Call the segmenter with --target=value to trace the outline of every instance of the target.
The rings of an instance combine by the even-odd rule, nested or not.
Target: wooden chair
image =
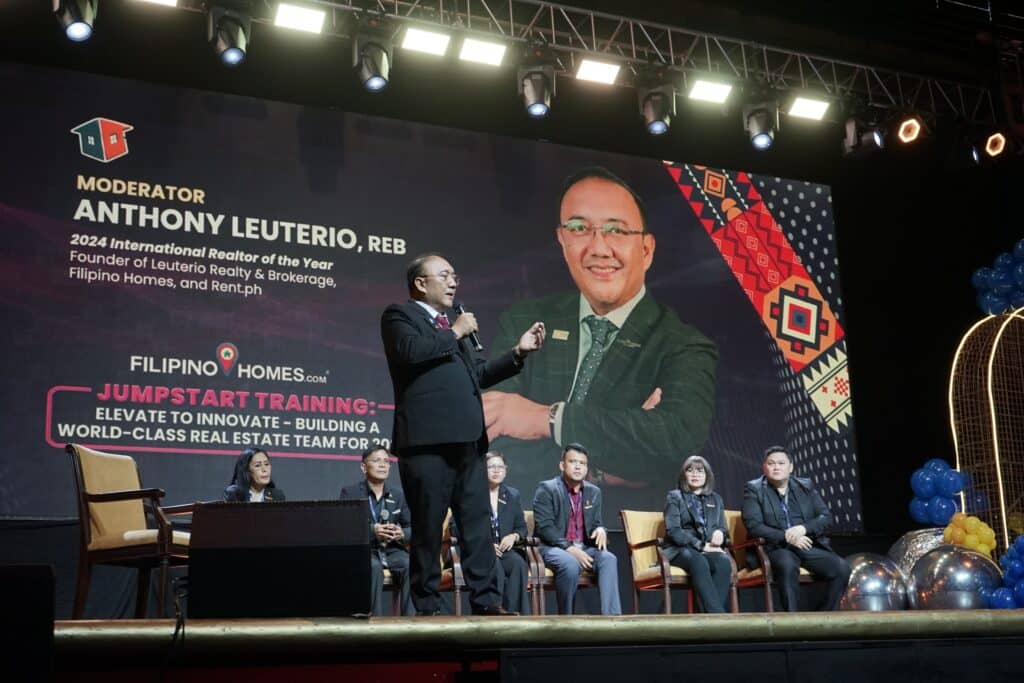
[[[80,553],[77,586],[73,610],[73,619],[82,619],[88,595],[92,566],[97,563],[138,568],[138,581],[135,616],[142,619],[146,616],[152,568],[159,567],[158,607],[160,615],[165,612],[167,567],[187,564],[190,533],[172,530],[168,515],[191,513],[195,504],[161,507],[157,504],[166,495],[162,489],[142,487],[136,463],[131,457],[102,452],[74,444],[67,444],[66,449],[71,461],[77,494],[80,520]],[[146,518],[147,506],[155,519],[158,528],[148,529]]]
[[[663,592],[664,614],[671,614],[671,589],[690,588],[690,578],[682,568],[670,564],[661,548],[666,532],[663,512],[624,510],[619,511],[630,555],[633,585],[633,602],[634,614],[639,614],[639,591],[648,591],[659,590]],[[690,590],[688,595],[687,610],[691,614],[694,610],[694,591]]]
[[[739,568],[733,590],[732,601],[735,607],[733,611],[738,611],[738,600],[737,589],[756,587],[761,587],[764,593],[764,599],[767,612],[774,612],[774,607],[772,590],[773,584],[770,559],[764,549],[765,539],[758,537],[748,537],[747,531],[742,519],[742,513],[738,510],[725,510],[725,514],[730,536],[733,542],[732,548],[735,561]],[[801,566],[799,574],[800,584],[812,583],[815,579],[809,571]],[[754,569],[748,568],[747,551],[750,547],[754,549],[759,567]]]
[[[462,603],[461,594],[466,585],[459,556],[457,539],[452,536],[450,530],[450,522],[453,514],[449,508],[444,520],[442,530],[442,546],[440,559],[442,575],[439,591],[452,593],[455,616],[462,616]]]
[[[531,563],[529,584],[532,594],[532,608],[535,615],[546,615],[545,591],[555,591],[555,573],[545,565],[539,549],[540,541],[534,536],[534,515],[532,510],[525,510],[524,514],[528,531],[528,537],[525,544],[532,559]],[[579,577],[578,588],[590,588],[597,587],[597,579],[591,570],[582,570]]]

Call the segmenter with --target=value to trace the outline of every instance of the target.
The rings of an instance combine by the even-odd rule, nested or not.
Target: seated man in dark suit
[[[765,537],[774,580],[779,589],[783,611],[798,611],[799,567],[805,567],[818,578],[828,582],[827,595],[823,609],[836,610],[848,584],[850,569],[848,562],[833,551],[825,532],[832,521],[831,513],[822,498],[813,487],[809,479],[793,476],[793,461],[782,446],[772,446],[765,450],[763,463],[764,475],[748,482],[745,487],[742,515],[749,536]]]
[[[588,467],[587,450],[577,442],[565,446],[559,466],[562,475],[540,483],[534,498],[535,535],[541,540],[540,551],[545,564],[555,572],[556,598],[559,614],[572,614],[575,594],[581,569],[592,569],[598,580],[602,614],[611,615],[621,614],[616,556],[607,551],[607,532],[602,523],[602,501],[600,489],[587,481]]]
[[[394,585],[400,587],[400,610],[403,615],[415,615],[415,609],[411,601],[409,578],[409,554],[404,545],[409,535],[410,518],[401,489],[387,487],[387,479],[390,472],[390,461],[387,449],[380,445],[371,447],[363,452],[360,468],[365,476],[364,480],[343,487],[340,494],[341,499],[369,500],[371,519],[371,610],[374,615],[381,616],[385,614],[383,595],[384,568],[390,571]]]

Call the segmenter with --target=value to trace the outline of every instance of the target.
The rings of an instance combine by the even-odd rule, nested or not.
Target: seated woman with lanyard
[[[277,502],[284,501],[285,497],[282,490],[277,488],[271,477],[271,465],[268,454],[261,449],[249,448],[242,453],[235,464],[234,472],[230,485],[225,488],[223,496],[225,501],[232,502]]]
[[[707,460],[699,456],[690,456],[684,463],[679,475],[678,488],[669,492],[664,511],[666,534],[663,551],[671,563],[684,569],[689,575],[696,593],[705,612],[714,613],[724,612],[730,589],[732,566],[724,547],[729,543],[722,497],[713,490],[714,475]]]

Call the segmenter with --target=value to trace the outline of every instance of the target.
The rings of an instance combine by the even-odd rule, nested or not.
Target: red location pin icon
[[[229,374],[237,361],[238,355],[238,349],[234,344],[225,342],[220,344],[217,349],[217,358],[225,375]]]

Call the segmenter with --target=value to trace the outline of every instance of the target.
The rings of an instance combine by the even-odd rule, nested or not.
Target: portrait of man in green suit
[[[530,360],[522,373],[501,383],[482,397],[489,438],[506,454],[517,481],[526,486],[540,480],[558,458],[562,444],[578,442],[589,448],[592,476],[604,489],[663,489],[672,482],[681,461],[700,450],[707,439],[713,413],[717,351],[715,345],[697,329],[682,322],[674,311],[656,302],[645,287],[645,275],[653,262],[656,242],[641,198],[621,179],[601,167],[589,167],[572,174],[563,185],[556,237],[577,290],[516,303],[499,316],[499,330],[491,348],[512,348],[525,321],[544,320],[548,331],[548,344]]]

